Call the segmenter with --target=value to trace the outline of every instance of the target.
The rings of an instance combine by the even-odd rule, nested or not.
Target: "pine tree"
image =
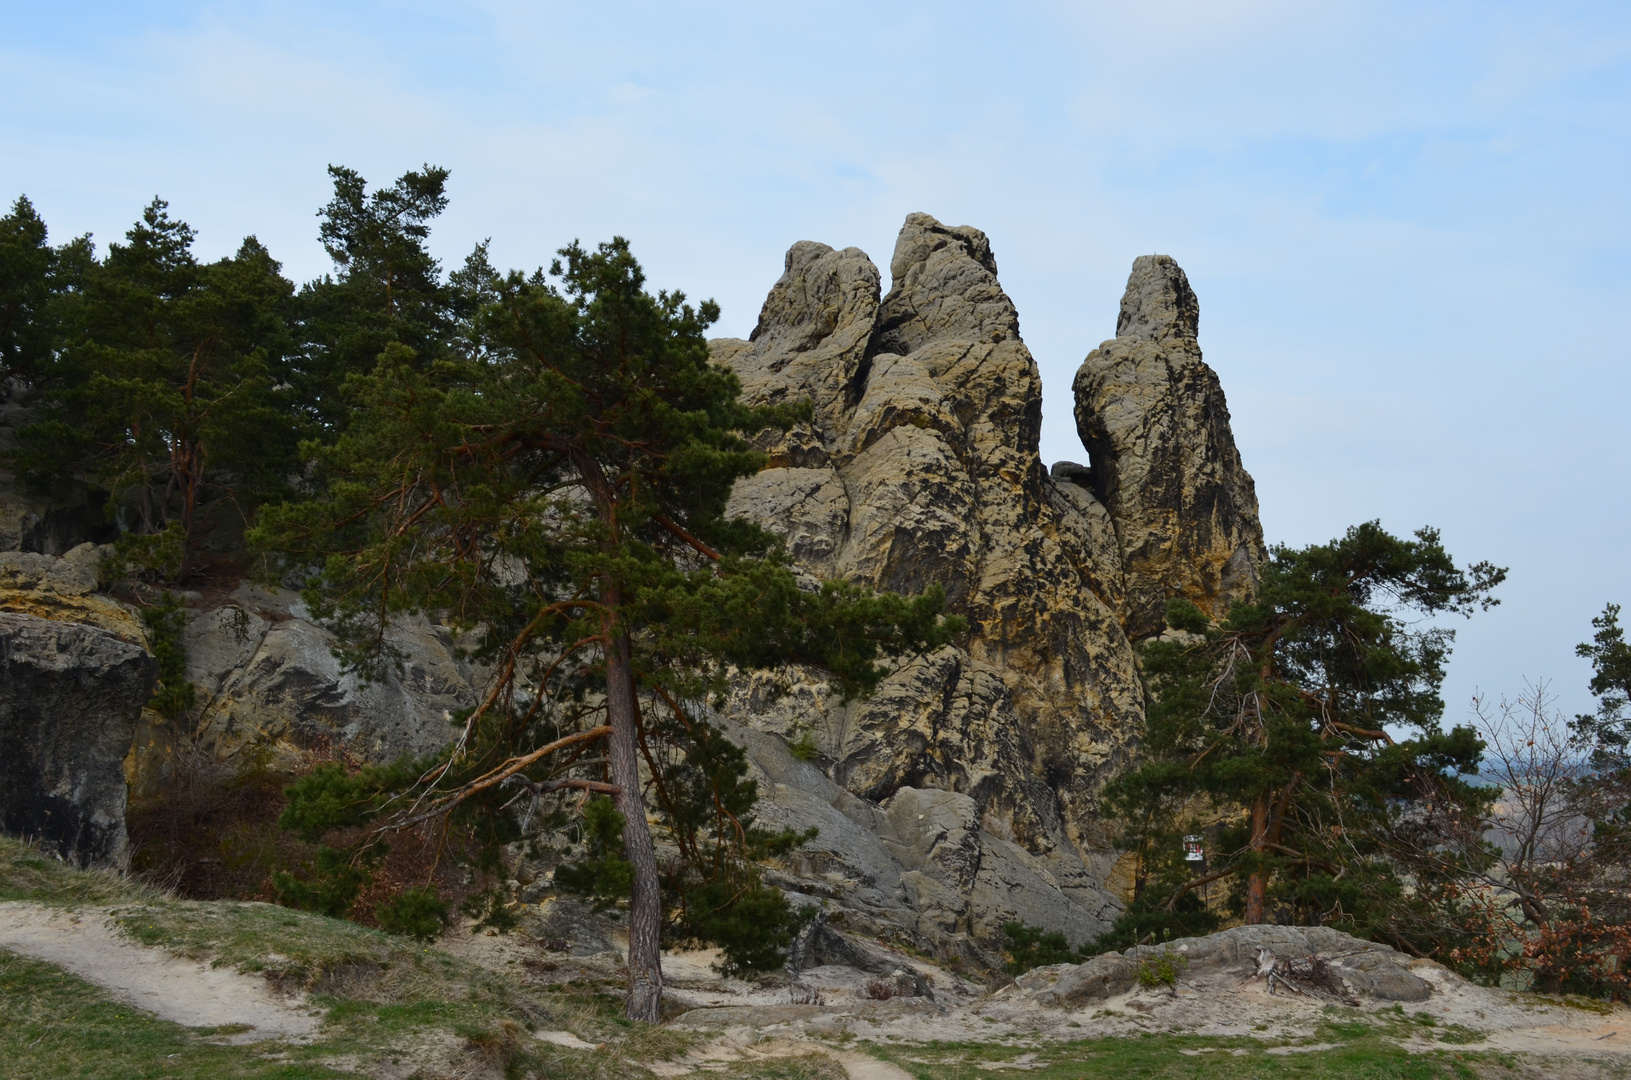
[[[1591,620],[1595,631],[1592,641],[1577,645],[1576,654],[1591,661],[1594,673],[1588,688],[1598,700],[1598,712],[1576,716],[1573,726],[1577,737],[1591,755],[1593,764],[1601,772],[1622,772],[1631,767],[1631,645],[1626,642],[1620,619],[1620,604],[1607,604],[1602,614]]]
[[[15,375],[32,378],[51,349],[52,327],[48,312],[53,296],[53,278],[58,258],[47,242],[47,228],[26,196],[19,196],[10,213],[0,220],[0,377]]]
[[[353,412],[342,391],[348,377],[372,372],[382,352],[392,344],[410,349],[415,364],[425,365],[441,357],[454,337],[460,316],[471,314],[455,281],[444,280],[439,262],[427,250],[431,222],[446,209],[448,169],[426,165],[420,170],[406,172],[391,185],[368,192],[366,180],[351,168],[329,166],[335,194],[320,212],[319,238],[335,265],[335,273],[304,285],[299,294],[300,356],[291,378],[302,408],[320,430],[332,435],[344,429]]]
[[[267,511],[257,542],[298,562],[323,559],[322,577],[308,592],[315,611],[339,631],[354,665],[389,659],[385,633],[395,612],[427,611],[463,630],[496,676],[445,760],[425,773],[397,826],[484,800],[571,789],[612,796],[616,819],[596,810],[593,859],[565,875],[593,893],[627,884],[630,925],[628,1016],[658,1019],[666,880],[681,935],[737,941],[736,959],[750,967],[773,954],[790,917],[779,894],[757,887],[747,860],[795,839],[756,831],[742,753],[707,723],[706,712],[734,670],[805,661],[828,668],[845,691],[865,693],[881,678],[880,656],[943,644],[962,622],[942,615],[938,590],[911,600],[834,582],[803,590],[773,537],[724,513],[732,483],[764,465],[743,436],[803,415],[799,408],[748,408],[733,373],[710,362],[704,331],[718,316],[712,302],[693,306],[679,293],[650,294],[627,243],[619,238],[590,251],[572,244],[546,273],[498,278],[474,263],[468,271],[490,300],[463,334],[470,345],[427,362],[401,343],[387,346],[372,374],[351,377],[345,390],[358,409],[338,441],[315,452],[329,476],[323,498]],[[658,865],[641,778],[644,761],[658,815],[680,856],[666,868]]]
[[[1506,572],[1486,563],[1459,570],[1430,528],[1400,540],[1373,522],[1357,526],[1329,544],[1274,549],[1255,602],[1236,606],[1221,627],[1181,600],[1169,605],[1169,632],[1145,647],[1140,658],[1149,693],[1144,764],[1106,789],[1107,804],[1129,822],[1128,840],[1144,856],[1147,895],[1123,921],[1183,930],[1185,901],[1195,922],[1206,921],[1192,890],[1219,881],[1234,883],[1236,900],[1247,924],[1264,922],[1272,901],[1303,921],[1332,921],[1363,930],[1368,898],[1400,894],[1393,852],[1416,848],[1399,837],[1425,826],[1429,801],[1474,816],[1488,798],[1459,776],[1476,771],[1482,746],[1471,728],[1442,729],[1440,689],[1453,630],[1407,623],[1405,615],[1467,614],[1496,603],[1489,594]],[[1215,856],[1208,872],[1192,876],[1180,855],[1180,835],[1209,826]]]
[[[20,432],[21,447],[9,461],[25,479],[42,488],[84,475],[109,491],[109,513],[120,517],[123,531],[146,537],[170,532],[179,559],[174,573],[185,580],[204,534],[206,504],[233,500],[245,518],[259,501],[284,491],[298,439],[287,395],[273,380],[292,345],[287,318],[292,288],[263,246],[250,236],[232,258],[205,265],[193,256],[194,232],[155,198],[136,225],[98,262],[87,243],[53,253],[54,298],[30,303],[29,329],[18,337],[18,357],[41,388],[41,404],[34,424]]]

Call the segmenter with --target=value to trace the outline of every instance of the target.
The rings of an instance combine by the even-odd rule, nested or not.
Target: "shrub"
[[[1080,950],[1072,950],[1061,932],[1046,932],[1039,928],[1016,922],[1004,924],[1003,931],[1007,943],[1005,951],[1011,960],[1003,968],[1008,974],[1017,976],[1034,968],[1056,964],[1081,962],[1083,958]]]
[[[805,762],[813,762],[819,758],[820,752],[809,726],[805,724],[797,724],[792,730],[792,738],[789,744],[789,750],[795,759]]]
[[[150,632],[152,650],[158,665],[159,682],[150,706],[169,720],[178,720],[191,710],[196,701],[196,687],[185,678],[186,655],[183,636],[186,621],[182,598],[173,592],[165,591],[156,603],[143,609],[140,616]]]
[[[427,942],[437,938],[450,920],[448,903],[440,899],[432,886],[422,886],[405,890],[393,898],[377,905],[374,912],[376,920],[385,931]]]
[[[868,981],[864,988],[864,997],[873,1000],[886,1000],[899,996],[911,996],[911,990],[896,980],[892,979],[875,978]]]
[[[1187,957],[1168,951],[1146,957],[1139,962],[1137,976],[1140,986],[1150,990],[1160,986],[1175,986],[1178,974],[1188,964]]]

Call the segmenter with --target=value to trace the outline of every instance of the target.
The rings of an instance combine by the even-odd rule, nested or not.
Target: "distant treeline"
[[[447,170],[426,165],[373,192],[354,170],[332,166],[333,198],[319,213],[321,241],[335,264],[332,273],[298,286],[283,275],[280,262],[252,235],[229,258],[204,263],[194,255],[195,232],[156,197],[122,239],[100,252],[87,234],[53,246],[45,223],[25,196],[0,221],[0,375],[12,399],[29,405],[29,419],[2,464],[26,487],[48,494],[90,484],[122,535],[164,538],[175,576],[186,578],[200,550],[232,548],[260,505],[295,496],[310,455],[301,444],[332,442],[349,424],[347,379],[370,372],[387,347],[426,368],[459,346],[497,277],[480,245],[457,271],[447,273],[426,248],[430,224],[445,208]]]

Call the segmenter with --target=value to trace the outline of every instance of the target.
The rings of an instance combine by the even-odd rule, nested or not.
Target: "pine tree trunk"
[[[625,630],[608,626],[608,644],[605,649],[608,719],[612,730],[606,745],[611,779],[620,789],[614,804],[625,820],[623,838],[626,857],[633,869],[627,966],[630,980],[625,1015],[632,1020],[656,1023],[660,1018],[662,979],[660,952],[661,906],[660,884],[653,843],[644,808],[639,773],[638,716],[630,658],[629,641]]]
[[[1248,925],[1262,924],[1265,920],[1267,875],[1260,870],[1251,874],[1248,879],[1244,922]],[[1261,852],[1264,848],[1268,822],[1268,807],[1267,796],[1260,794],[1254,801],[1252,808],[1252,820],[1251,849]]]

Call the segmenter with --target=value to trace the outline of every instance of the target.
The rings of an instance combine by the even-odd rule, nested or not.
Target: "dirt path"
[[[63,910],[22,902],[0,902],[0,948],[51,964],[107,990],[114,998],[170,1021],[190,1027],[247,1026],[251,1029],[233,1036],[234,1043],[270,1038],[303,1038],[315,1029],[319,1020],[293,1000],[274,993],[263,979],[199,961],[179,958],[163,950],[136,944],[112,927],[106,909]]]

